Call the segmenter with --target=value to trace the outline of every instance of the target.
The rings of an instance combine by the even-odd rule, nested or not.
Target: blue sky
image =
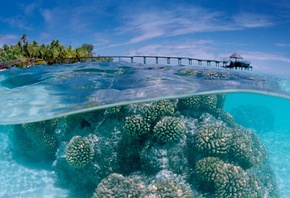
[[[95,45],[95,55],[151,55],[184,56],[199,58],[223,60],[236,51],[253,64],[255,70],[270,73],[290,75],[290,7],[289,0],[234,0],[228,1],[198,0],[165,0],[137,0],[85,0],[51,0],[47,1],[39,0],[21,0],[15,1],[11,0],[6,2],[0,8],[0,48],[4,44],[12,45],[21,39],[22,34],[27,34],[29,43],[35,40],[39,43],[48,43],[54,39],[58,39],[64,46],[80,47],[84,42]]]

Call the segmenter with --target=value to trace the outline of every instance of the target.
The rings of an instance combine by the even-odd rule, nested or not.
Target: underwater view
[[[140,197],[149,198],[170,197],[231,198],[235,197],[264,198],[290,197],[290,131],[289,120],[290,98],[290,80],[286,77],[257,73],[253,71],[240,71],[214,67],[181,66],[129,63],[121,60],[120,62],[89,62],[48,66],[43,65],[22,69],[13,67],[0,73],[0,197],[46,197],[63,198]]]

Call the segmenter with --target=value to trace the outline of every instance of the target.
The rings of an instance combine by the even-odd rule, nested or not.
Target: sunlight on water
[[[281,77],[212,68],[130,65],[126,63],[98,64],[87,63],[75,65],[66,65],[54,67],[36,67],[25,70],[10,69],[0,74],[1,93],[0,100],[2,107],[0,113],[1,120],[0,133],[0,197],[105,197],[156,197],[160,196],[177,197],[244,197],[250,195],[254,197],[287,197],[290,193],[290,163],[289,146],[290,130],[288,123],[290,104],[287,80]]]

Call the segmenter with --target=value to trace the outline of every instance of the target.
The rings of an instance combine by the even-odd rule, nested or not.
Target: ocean
[[[213,67],[142,64],[121,62],[90,62],[47,66],[43,65],[23,69],[13,68],[0,72],[0,197],[49,197],[57,198],[70,197],[74,198],[121,197],[236,197],[288,197],[290,193],[290,129],[289,124],[290,96],[290,81],[288,77],[265,74],[252,71],[239,71]]]

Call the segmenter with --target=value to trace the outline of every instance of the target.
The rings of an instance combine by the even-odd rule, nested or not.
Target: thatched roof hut
[[[236,60],[241,59],[243,59],[243,57],[239,54],[235,52],[236,53],[234,53],[230,56],[231,60],[232,58]]]

